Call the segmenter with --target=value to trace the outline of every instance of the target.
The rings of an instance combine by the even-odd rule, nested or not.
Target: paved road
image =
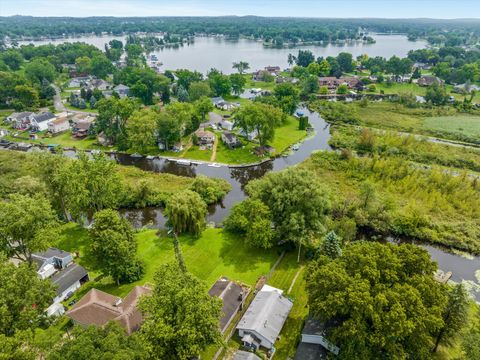
[[[63,112],[67,111],[67,109],[63,103],[61,97],[61,93],[59,88],[58,87],[58,86],[52,84],[53,88],[54,88],[56,93],[53,99],[54,101],[54,106],[57,112]]]

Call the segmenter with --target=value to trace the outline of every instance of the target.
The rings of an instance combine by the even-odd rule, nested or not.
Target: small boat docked
[[[191,165],[191,161],[187,160],[180,159],[176,161],[178,163],[176,164],[182,165],[189,166]]]

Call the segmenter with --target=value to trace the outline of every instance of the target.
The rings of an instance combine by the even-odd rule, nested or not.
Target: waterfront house
[[[255,297],[236,328],[244,346],[256,350],[261,346],[269,350],[273,348],[276,341],[291,310],[293,305],[292,301],[285,297],[282,290],[266,285],[265,284]]]
[[[256,139],[258,135],[258,131],[256,130],[254,130],[248,133],[243,129],[241,129],[239,133],[239,135],[245,138],[250,141],[252,141]]]
[[[121,298],[93,288],[76,304],[65,314],[69,317],[78,325],[85,326],[95,325],[96,326],[105,326],[109,321],[114,321],[124,328],[128,335],[139,329],[143,320],[142,314],[137,306],[141,296],[147,295],[152,291],[144,286],[135,286],[125,298]]]
[[[128,86],[121,84],[119,84],[113,88],[113,92],[114,91],[118,94],[121,99],[130,95],[130,89]]]
[[[44,112],[42,113],[34,114],[31,119],[30,128],[33,131],[44,131],[48,129],[48,123],[56,119],[56,117],[53,113],[49,112]]]
[[[334,90],[339,87],[337,86],[343,85],[347,85],[349,89],[355,88],[359,85],[360,81],[357,77],[342,77],[338,78],[334,77],[319,77],[319,85],[321,86],[325,86],[330,90]]]
[[[90,132],[90,130],[93,125],[95,121],[95,117],[85,114],[76,114],[72,119],[72,135],[75,137],[79,138],[83,138],[87,136]]]
[[[221,138],[223,142],[228,148],[232,149],[243,146],[242,145],[242,144],[238,138],[232,133],[228,132],[223,132]]]
[[[63,314],[63,307],[56,306],[72,294],[84,283],[89,280],[88,273],[83,267],[73,262],[73,256],[68,252],[54,248],[50,248],[45,251],[32,254],[32,261],[37,264],[37,274],[42,279],[50,279],[56,287],[56,295],[51,306],[46,311],[48,316]]]
[[[443,85],[444,83],[444,81],[439,78],[435,76],[429,75],[423,75],[425,76],[421,76],[417,81],[417,84],[420,86],[429,87],[427,86],[438,85]]]
[[[220,329],[222,333],[224,333],[237,313],[242,309],[244,302],[249,292],[249,288],[238,283],[230,280],[222,276],[210,289],[208,293],[213,297],[219,297],[222,301],[222,316],[220,320]]]
[[[5,120],[8,123],[15,129],[24,130],[29,128],[34,114],[33,112],[15,112],[8,116]]]
[[[195,135],[197,140],[197,144],[200,145],[209,145],[213,144],[215,140],[215,136],[212,132],[204,130],[205,129],[197,129],[199,130],[195,131]]]
[[[233,122],[232,122],[228,120],[223,120],[219,123],[221,127],[221,128],[228,131],[232,131],[234,126]]]
[[[70,126],[69,121],[67,117],[59,117],[49,122],[48,121],[47,127],[48,125],[48,131],[52,134],[56,134],[69,130]]]

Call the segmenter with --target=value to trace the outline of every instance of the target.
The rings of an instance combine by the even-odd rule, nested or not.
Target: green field
[[[279,255],[275,251],[260,250],[246,247],[240,238],[229,234],[220,229],[206,229],[198,239],[186,235],[180,237],[180,242],[185,261],[189,270],[195,275],[206,282],[210,287],[221,275],[254,286],[259,276],[267,274]],[[94,287],[119,296],[124,296],[136,285],[151,282],[154,274],[159,265],[175,260],[174,255],[172,239],[163,234],[157,235],[156,230],[140,231],[136,236],[138,243],[138,255],[144,262],[146,266],[146,272],[143,278],[135,283],[118,286],[108,277],[91,281],[85,290],[79,292],[76,296],[80,297],[89,287]],[[90,272],[92,280],[100,274],[89,252],[89,239],[86,231],[73,224],[66,224],[54,246],[70,252],[77,251],[81,253],[78,262]]]
[[[461,135],[467,136],[471,136],[480,138],[480,116],[471,115],[465,114],[461,114],[454,116],[444,116],[424,118],[423,122],[422,127],[428,130],[439,131],[450,133],[457,133]]]
[[[242,142],[245,144],[243,148],[230,149],[220,140],[217,146],[216,161],[221,163],[234,164],[243,164],[252,163],[263,160],[253,153],[252,152],[255,145],[252,143],[244,141]]]

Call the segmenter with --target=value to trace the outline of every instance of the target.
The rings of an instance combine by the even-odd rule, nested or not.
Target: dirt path
[[[302,271],[303,270],[303,266],[301,266],[298,270],[294,277],[290,286],[287,292],[287,294],[290,294],[296,281],[298,277]]]
[[[210,160],[212,162],[214,162],[216,159],[216,154],[218,142],[218,135],[216,135],[215,138],[214,143],[212,149],[212,154]]]

